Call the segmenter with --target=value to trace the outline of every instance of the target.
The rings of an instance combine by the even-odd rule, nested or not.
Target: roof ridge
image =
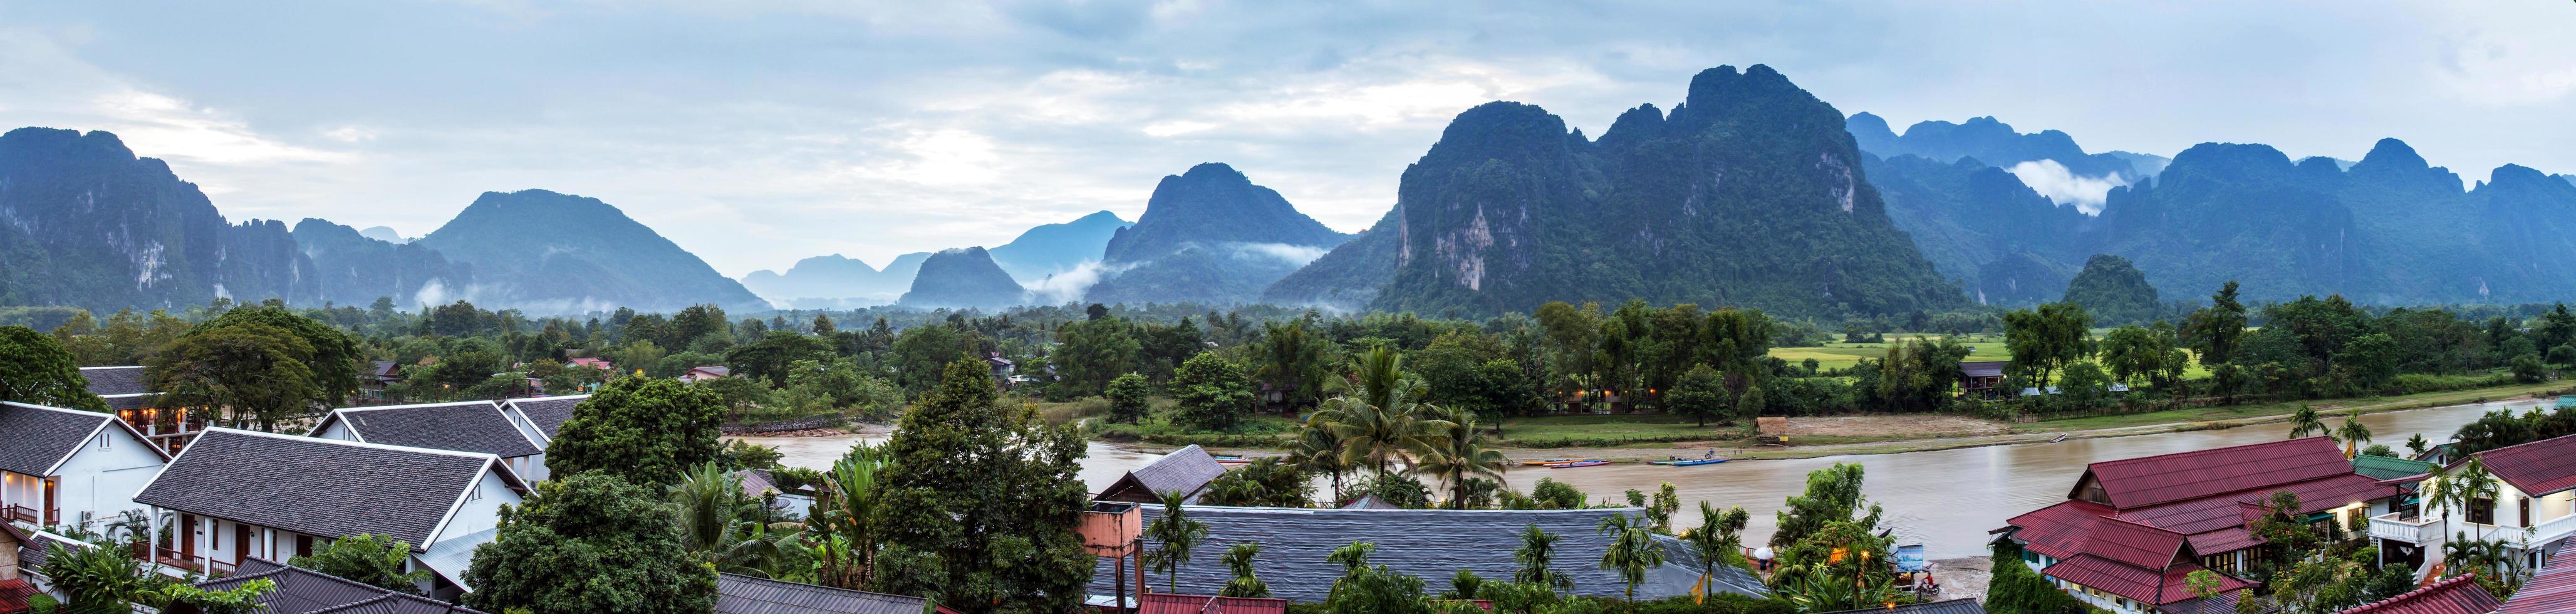
[[[430,407],[440,407],[473,405],[478,403],[498,408],[499,400],[481,400],[479,401],[463,401],[372,406],[358,406],[334,408],[333,412],[349,412],[406,409]]]
[[[2400,601],[2421,596],[2437,590],[2444,590],[2465,582],[2473,582],[2476,577],[2472,574],[2463,574],[2439,580],[2416,589],[2378,601],[2339,611],[2337,614],[2352,614],[2394,604]]]
[[[2299,442],[2331,438],[2321,435],[2310,437],[2213,448],[2190,450],[2154,455],[2093,462],[2088,464],[2088,468],[2106,465],[2119,465],[2165,458],[2204,454],[2221,451],[2284,445]]]
[[[487,453],[478,453],[373,443],[348,441],[306,436],[298,436],[275,433],[269,433],[224,427],[212,427],[203,432],[207,434],[230,433],[254,436],[273,439],[341,446],[368,448],[399,452],[419,453],[480,459],[498,462],[501,457]]]
[[[111,366],[101,366],[79,367],[79,369],[84,371],[91,370],[118,369],[141,369],[147,367],[143,365],[115,365]]]
[[[0,405],[65,413],[95,417],[101,419],[113,419],[115,414],[69,408],[65,408],[14,401],[0,401]]]
[[[2562,436],[2543,439],[2506,446],[2481,451],[2470,454],[2470,456],[2482,458],[2487,455],[2493,453],[2565,439],[2576,437],[2576,434]]]

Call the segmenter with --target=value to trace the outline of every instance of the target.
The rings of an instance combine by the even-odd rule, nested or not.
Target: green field
[[[1882,358],[1890,344],[1899,343],[1918,336],[1914,335],[1887,335],[1888,343],[1831,343],[1818,347],[1773,347],[1768,354],[1794,365],[1800,365],[1809,358],[1819,361],[1819,369],[1839,369],[1852,367],[1862,358]],[[2009,360],[2008,350],[2001,334],[1979,334],[1958,337],[1974,351],[1964,361]],[[2195,359],[2183,377],[2190,379],[2205,377],[2208,373]],[[2092,332],[2097,341],[2111,329],[2096,329]]]

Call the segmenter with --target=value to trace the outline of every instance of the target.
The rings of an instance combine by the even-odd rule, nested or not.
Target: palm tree
[[[2347,418],[2340,427],[2336,429],[2334,435],[2343,440],[2347,448],[2347,457],[2351,458],[2357,455],[2361,444],[2369,442],[2373,436],[2370,429],[2359,420],[2360,412],[2356,409],[2348,413]]]
[[[1707,501],[1698,503],[1702,522],[1681,539],[1691,545],[1701,564],[1703,572],[1695,590],[1704,596],[1716,570],[1720,565],[1737,566],[1742,557],[1742,539],[1740,532],[1749,523],[1749,515],[1740,505],[1721,512]]]
[[[2300,408],[2292,416],[2291,420],[2292,428],[2289,434],[2289,439],[2297,439],[2315,435],[2327,434],[2329,429],[2321,421],[2317,411],[2303,403]]]
[[[1330,475],[1335,504],[1344,501],[1344,474],[1356,467],[1343,458],[1345,442],[1335,429],[1324,423],[1319,415],[1310,417],[1290,446],[1289,462],[1303,471]]]
[[[1429,388],[1418,379],[1402,372],[1400,358],[1394,351],[1379,345],[1358,356],[1356,374],[1337,385],[1337,395],[1327,400],[1309,423],[1332,429],[1343,441],[1343,462],[1354,464],[1364,462],[1381,475],[1388,473],[1389,465],[1400,462],[1411,466],[1418,452],[1430,447],[1440,430],[1452,425],[1438,418],[1437,408],[1421,400]]]
[[[1624,583],[1627,601],[1634,602],[1634,589],[1644,581],[1646,572],[1665,563],[1665,555],[1662,545],[1654,539],[1649,529],[1641,519],[1633,519],[1625,514],[1615,514],[1603,519],[1596,529],[1600,533],[1613,535],[1614,539],[1605,552],[1599,564],[1599,569],[1618,571]]]
[[[1269,596],[1269,591],[1264,583],[1255,576],[1252,559],[1262,550],[1258,542],[1245,542],[1232,545],[1221,558],[1235,576],[1220,592],[1219,596],[1229,597],[1262,598]]]
[[[1562,539],[1559,535],[1548,533],[1531,522],[1520,535],[1521,546],[1513,555],[1519,566],[1513,577],[1514,582],[1541,585],[1559,592],[1572,590],[1573,584],[1569,576],[1552,571],[1553,545]]]
[[[1162,492],[1164,512],[1146,528],[1146,535],[1161,543],[1159,548],[1145,556],[1152,570],[1167,573],[1167,591],[1177,592],[1177,571],[1191,561],[1191,550],[1204,541],[1209,533],[1209,527],[1205,523],[1188,518],[1186,510],[1183,506],[1183,494],[1177,491]]]
[[[877,506],[876,477],[887,462],[882,448],[860,442],[835,463],[818,492],[808,523],[815,533],[812,548],[817,564],[818,583],[838,588],[857,589],[867,586],[872,579],[873,555],[876,550],[874,524]]]
[[[701,561],[715,566],[718,571],[771,578],[771,572],[796,567],[782,564],[790,549],[786,544],[798,543],[802,525],[795,523],[764,524],[762,503],[744,495],[739,478],[710,461],[689,470],[667,493],[666,499],[679,508],[679,523],[684,547]]]
[[[2422,504],[2428,509],[2446,512],[2456,510],[2464,513],[2475,508],[2481,502],[2492,502],[2498,495],[2500,487],[2476,457],[2469,457],[2467,462],[2458,466],[2436,470],[2422,496]]]
[[[2405,444],[2406,448],[2410,451],[2413,456],[2421,456],[2432,447],[2430,443],[2419,433],[2411,435]]]
[[[1482,477],[1501,482],[1509,459],[1500,451],[1485,447],[1476,431],[1477,422],[1472,411],[1454,410],[1449,412],[1448,426],[1442,429],[1430,450],[1423,456],[1419,469],[1447,483],[1452,491],[1452,505],[1457,509],[1466,509],[1471,480]]]

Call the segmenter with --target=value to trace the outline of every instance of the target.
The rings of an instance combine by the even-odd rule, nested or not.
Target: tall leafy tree
[[[1255,574],[1253,559],[1262,550],[1258,542],[1244,542],[1232,545],[1222,557],[1224,563],[1228,566],[1234,577],[1220,592],[1219,596],[1251,598],[1262,598],[1271,596],[1267,587]]]
[[[305,339],[266,323],[247,321],[194,330],[154,356],[146,371],[151,388],[162,391],[154,400],[159,406],[221,408],[234,426],[255,423],[272,430],[275,422],[328,405],[331,396],[315,383],[313,347]]]
[[[1173,491],[1160,493],[1164,508],[1162,514],[1146,527],[1145,535],[1157,542],[1158,546],[1144,557],[1149,568],[1167,574],[1167,591],[1177,592],[1177,572],[1191,562],[1193,549],[1205,541],[1210,529],[1204,522],[1189,518],[1183,493]]]
[[[1057,335],[1059,343],[1051,355],[1058,377],[1056,384],[1068,396],[1088,396],[1100,394],[1112,379],[1135,370],[1142,345],[1130,332],[1130,324],[1116,317],[1068,323],[1062,326]]]
[[[1548,533],[1533,523],[1525,526],[1524,531],[1519,534],[1521,545],[1514,553],[1514,559],[1518,565],[1513,578],[1513,582],[1543,586],[1559,592],[1570,590],[1574,587],[1571,577],[1554,570],[1553,563],[1556,543],[1563,539],[1560,535]]]
[[[88,381],[81,375],[75,357],[54,338],[23,326],[0,326],[0,400],[102,412],[110,410],[104,400],[87,391]]]
[[[1447,427],[1436,427],[1418,469],[1443,481],[1449,487],[1452,507],[1465,509],[1469,500],[1471,482],[1480,478],[1499,481],[1503,479],[1509,461],[1501,451],[1486,446],[1478,433],[1476,417],[1472,412],[1451,411],[1446,419]]]
[[[1233,429],[1250,414],[1253,397],[1249,382],[1240,366],[1215,354],[1202,353],[1185,361],[1172,379],[1169,390],[1177,402],[1176,422],[1194,429],[1220,431]]]
[[[764,379],[772,386],[785,386],[792,372],[789,367],[799,362],[821,360],[831,355],[831,348],[819,338],[790,331],[768,331],[756,342],[735,347],[725,353],[725,363],[733,370],[734,375]]]
[[[2199,353],[2202,365],[2212,367],[2228,363],[2236,350],[2238,341],[2244,336],[2249,311],[2238,298],[2238,283],[2230,279],[2212,297],[2212,305],[2201,308],[2188,317],[2182,331],[2184,341],[2190,348]]]
[[[2033,387],[2046,387],[2057,369],[2082,360],[2094,352],[2089,332],[2091,320],[2083,308],[2074,304],[2061,302],[2041,305],[2034,310],[2015,310],[2004,315],[2006,342],[2014,368],[2030,375]]]
[[[317,391],[317,401],[327,406],[357,393],[363,356],[352,336],[323,322],[296,313],[280,306],[234,308],[191,328],[190,334],[246,323],[254,323],[274,327],[303,340],[311,350],[308,362],[312,387]]]
[[[876,559],[876,591],[931,596],[938,603],[969,614],[996,612],[1062,612],[1079,606],[1095,560],[1074,530],[1089,495],[1077,472],[1087,444],[1069,427],[1048,427],[1032,408],[1002,406],[982,360],[951,362],[940,385],[907,410],[884,450],[890,463],[877,476],[876,527],[882,543]]]
[[[1596,529],[1600,533],[1611,535],[1613,540],[1604,552],[1598,568],[1618,572],[1625,586],[1625,596],[1630,601],[1634,601],[1636,587],[1643,582],[1649,571],[1664,564],[1666,557],[1661,543],[1654,538],[1644,519],[1631,517],[1625,514],[1615,514],[1603,519]]]
[[[1785,509],[1777,512],[1778,526],[1770,541],[1770,546],[1776,549],[1785,549],[1832,523],[1853,521],[1865,502],[1862,492],[1865,470],[1859,463],[1837,463],[1831,467],[1810,472],[1804,493],[1787,498]],[[1870,504],[1865,521],[1874,526],[1882,511],[1876,504]]]
[[[626,377],[613,380],[575,407],[574,413],[549,447],[547,462],[557,476],[599,471],[641,484],[669,484],[678,482],[690,467],[716,459],[721,450],[719,426],[725,412],[726,402],[714,392],[668,378]]]
[[[2290,421],[2292,427],[2287,437],[2291,439],[2297,439],[2319,435],[2330,435],[2330,428],[2322,421],[2319,413],[2311,407],[2303,403],[2298,410],[2293,413]]]
[[[1698,584],[1705,593],[1715,578],[1717,568],[1721,566],[1741,566],[1743,541],[1740,534],[1749,522],[1749,515],[1741,506],[1731,507],[1722,512],[1706,501],[1699,502],[1700,524],[1681,539],[1691,546],[1701,565],[1702,573]]]
[[[1140,423],[1147,417],[1150,391],[1150,386],[1141,374],[1129,373],[1110,380],[1103,395],[1110,404],[1109,420],[1113,422]]]
[[[2335,430],[2335,435],[2345,443],[2347,448],[2347,458],[2357,455],[2362,445],[2369,443],[2373,435],[2370,429],[2360,421],[2360,413],[2357,409],[2348,413],[2346,420]]]
[[[477,549],[466,577],[477,590],[465,596],[468,606],[491,612],[522,610],[534,614],[617,612],[644,614],[698,614],[712,610],[716,596],[716,570],[686,553],[674,505],[662,502],[649,487],[638,486],[606,472],[590,472],[538,483],[534,494],[521,505],[503,507],[495,540]]]

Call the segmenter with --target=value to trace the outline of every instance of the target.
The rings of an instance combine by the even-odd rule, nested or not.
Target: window
[[[2489,499],[2477,499],[2472,501],[2467,511],[2467,521],[2473,523],[2494,525],[2496,501]]]
[[[466,501],[470,502],[475,501],[479,501],[480,497],[479,483],[475,488],[470,489],[466,495]]]
[[[2519,526],[2524,527],[2529,527],[2533,526],[2531,513],[2532,501],[2529,497],[2520,497],[2518,504]]]
[[[112,439],[107,432],[102,431],[99,435],[96,444],[97,448],[103,450],[110,449],[111,445]]]

